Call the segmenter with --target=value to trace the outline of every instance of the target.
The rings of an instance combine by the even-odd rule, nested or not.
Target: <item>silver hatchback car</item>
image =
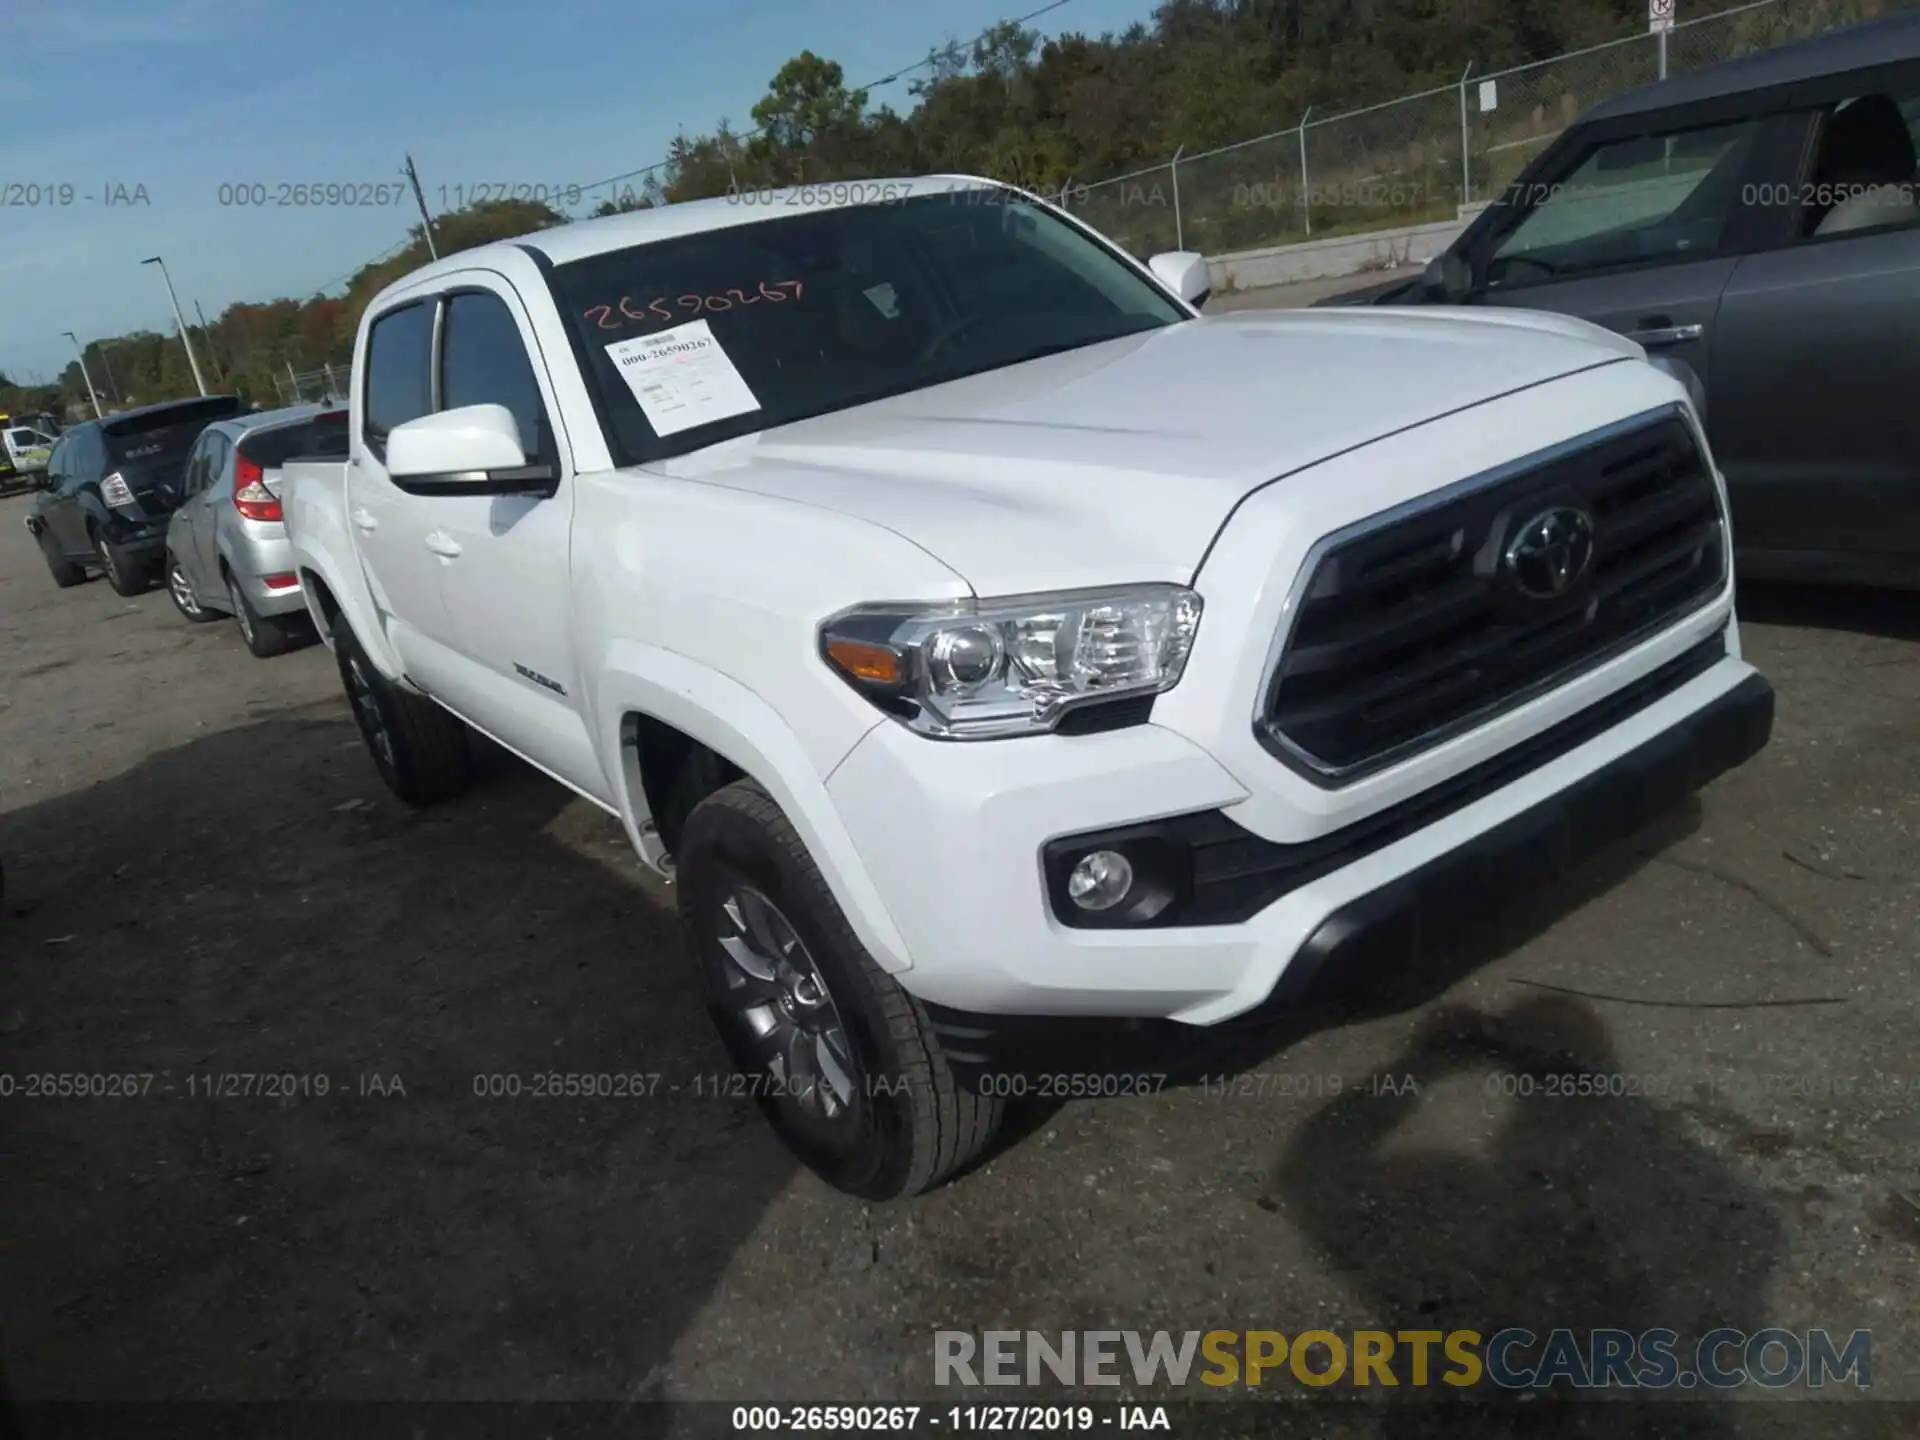
[[[184,618],[200,624],[231,614],[253,654],[264,659],[284,652],[306,622],[305,599],[291,559],[278,493],[280,465],[295,457],[347,455],[347,411],[314,404],[243,415],[207,426],[184,464],[181,500],[169,523],[165,566],[169,594]]]

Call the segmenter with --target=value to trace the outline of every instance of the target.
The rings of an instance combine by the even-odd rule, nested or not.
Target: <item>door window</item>
[[[384,460],[386,438],[395,426],[429,413],[433,407],[430,370],[434,303],[416,302],[381,316],[370,328],[365,369],[364,438],[370,449]]]
[[[1811,171],[1794,196],[1800,207],[1799,235],[1813,239],[1914,225],[1920,216],[1920,84],[1909,94],[1878,92],[1857,96],[1825,112],[1820,119],[1820,135]]]
[[[448,300],[443,327],[441,370],[441,409],[489,403],[502,405],[514,416],[529,463],[555,463],[557,458],[553,437],[536,376],[513,314],[498,295],[478,291],[454,293]]]
[[[206,462],[210,447],[210,436],[203,436],[188,457],[182,476],[181,491],[183,498],[193,498],[204,488],[206,477]]]
[[[1511,202],[1530,208],[1495,247],[1488,266],[1489,287],[1518,287],[1631,264],[1710,258],[1719,252],[1732,218],[1744,203],[1741,184],[1762,122],[1756,119],[1703,128],[1646,134],[1603,143],[1586,152],[1559,181],[1519,181]]]

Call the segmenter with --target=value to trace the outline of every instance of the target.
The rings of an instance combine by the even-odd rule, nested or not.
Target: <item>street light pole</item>
[[[97,419],[103,418],[103,411],[85,363],[84,351],[74,332],[62,332],[74,345],[84,380],[88,390]]]
[[[141,263],[158,265],[166,285],[176,322],[200,395],[206,396],[208,392],[204,379],[179,307],[176,295],[162,257],[156,256],[145,259]]]
[[[100,356],[109,384],[111,394],[118,406],[124,407],[126,403],[125,395],[111,367],[110,354],[113,342],[99,342]]]

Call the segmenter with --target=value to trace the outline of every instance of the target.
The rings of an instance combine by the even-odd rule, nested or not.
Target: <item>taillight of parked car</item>
[[[245,519],[263,521],[282,521],[283,515],[280,500],[266,487],[262,467],[242,454],[237,453],[234,462],[235,467],[233,504],[238,513]]]
[[[100,483],[101,498],[108,506],[118,508],[133,508],[136,503],[131,489],[122,474],[116,471],[103,478]]]

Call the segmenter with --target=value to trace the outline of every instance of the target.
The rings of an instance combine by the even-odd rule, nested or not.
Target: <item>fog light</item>
[[[1097,913],[1109,910],[1127,898],[1133,887],[1134,873],[1132,864],[1122,853],[1110,850],[1096,850],[1082,857],[1074,867],[1067,880],[1067,892],[1074,904],[1083,910]]]

